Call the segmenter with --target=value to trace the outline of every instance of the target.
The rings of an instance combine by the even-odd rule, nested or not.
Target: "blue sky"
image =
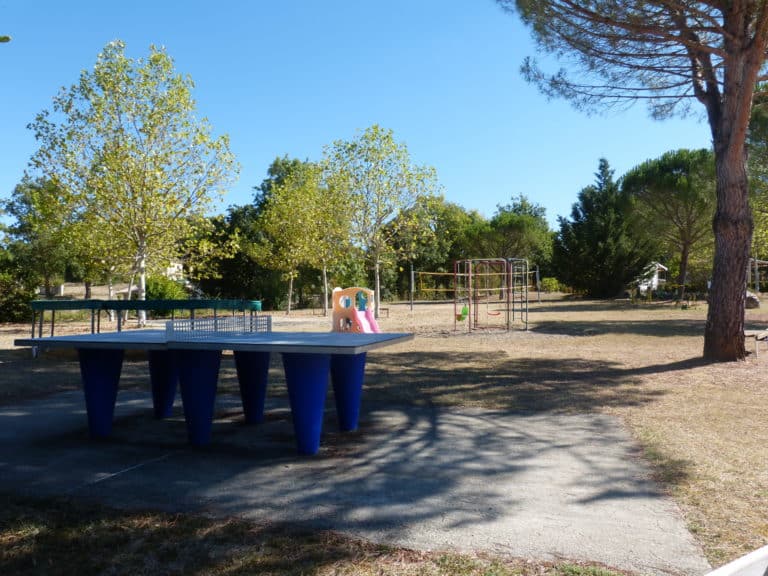
[[[549,101],[522,80],[517,69],[525,56],[536,54],[529,34],[516,17],[502,12],[492,0],[288,0],[150,1],[110,2],[102,0],[0,0],[0,34],[11,34],[12,43],[0,45],[1,90],[0,97],[0,196],[8,197],[20,179],[37,144],[26,126],[42,109],[49,109],[58,88],[76,83],[81,70],[91,68],[104,45],[114,39],[124,40],[130,57],[145,57],[151,44],[165,46],[180,72],[193,77],[199,116],[208,118],[216,134],[228,133],[242,170],[238,183],[229,191],[221,208],[248,203],[275,156],[318,160],[324,146],[338,139],[349,140],[374,123],[393,130],[397,139],[407,145],[413,162],[435,166],[446,199],[488,216],[519,193],[545,207],[553,227],[558,215],[568,216],[580,190],[593,182],[599,158],[606,157],[618,176],[641,162],[674,149],[708,147],[711,140],[707,124],[698,118],[652,121],[643,106],[590,118],[560,101]]]

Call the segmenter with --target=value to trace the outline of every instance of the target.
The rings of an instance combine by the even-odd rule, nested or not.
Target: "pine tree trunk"
[[[761,32],[759,39],[745,40],[742,29],[744,5],[735,2],[724,15],[724,49],[729,56],[725,65],[722,94],[710,88],[704,101],[712,131],[716,173],[717,205],[713,223],[715,242],[713,275],[705,333],[703,358],[712,361],[732,361],[744,359],[746,355],[744,329],[747,269],[754,225],[748,197],[747,152],[746,141],[756,82],[765,60],[765,31]]]
[[[678,278],[678,284],[679,288],[678,293],[678,297],[681,301],[685,295],[685,285],[687,281],[687,271],[690,252],[690,245],[686,242],[681,250],[680,271]]]
[[[707,320],[705,329],[704,358],[713,361],[731,361],[744,359],[746,355],[744,336],[744,317],[746,277],[753,227],[753,222],[748,200],[748,185],[745,154],[726,149],[718,150],[716,141],[717,194],[718,200],[713,225],[715,237],[715,254]]]

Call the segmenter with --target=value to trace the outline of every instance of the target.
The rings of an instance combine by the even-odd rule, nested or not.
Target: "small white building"
[[[637,281],[638,288],[641,294],[645,294],[648,290],[655,291],[662,285],[666,283],[666,273],[669,271],[667,267],[657,262],[652,262],[645,268],[641,277]]]
[[[174,260],[167,266],[164,273],[165,277],[175,281],[183,280],[184,274],[183,266],[182,261]]]

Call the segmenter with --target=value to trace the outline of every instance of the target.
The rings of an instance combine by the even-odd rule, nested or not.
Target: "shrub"
[[[35,298],[35,290],[25,286],[10,274],[5,272],[0,272],[0,322],[22,322],[32,319],[32,310],[29,303]]]
[[[182,284],[163,276],[149,276],[146,282],[146,298],[149,300],[180,300],[187,299],[188,295]]]
[[[189,297],[184,287],[180,282],[172,280],[164,276],[148,276],[146,283],[146,300],[185,300]],[[167,310],[155,311],[151,312],[152,316],[156,318],[165,318],[171,316],[171,311]]]
[[[541,279],[541,290],[547,293],[560,291],[560,285],[559,281],[555,278],[550,277],[546,277]]]

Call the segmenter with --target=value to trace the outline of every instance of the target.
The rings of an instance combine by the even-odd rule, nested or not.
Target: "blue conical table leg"
[[[89,431],[92,438],[101,438],[109,436],[111,432],[120,375],[124,354],[123,349],[101,349],[77,348],[87,410]]]
[[[330,355],[323,354],[283,353],[283,361],[297,444],[297,448],[300,453],[312,455],[318,453],[322,428],[325,398],[327,391],[330,366]]]
[[[234,351],[234,355],[244,414],[246,423],[253,424],[262,422],[264,417],[264,409],[268,379],[270,356],[269,352]]]
[[[352,431],[357,429],[361,402],[362,389],[366,359],[366,353],[352,355],[345,355],[337,354],[332,356],[331,363],[331,371],[339,429],[343,431]]]
[[[188,436],[191,445],[200,446],[208,444],[210,440],[221,355],[221,350],[176,350],[175,353]]]
[[[148,350],[148,355],[154,414],[155,418],[160,419],[168,417],[172,414],[172,410],[175,398],[178,379],[178,372],[175,361],[175,355],[172,351],[164,350]]]

